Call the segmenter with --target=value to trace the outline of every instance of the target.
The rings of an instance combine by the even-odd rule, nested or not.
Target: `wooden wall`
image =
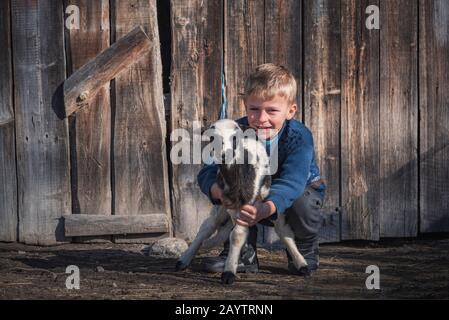
[[[173,228],[168,232],[191,240],[211,206],[197,186],[196,175],[202,165],[172,165],[168,158],[171,144],[168,138],[173,129],[184,128],[191,132],[195,120],[203,127],[218,119],[223,101],[221,88],[223,79],[228,104],[227,115],[234,119],[246,113],[240,96],[246,76],[260,63],[275,62],[289,67],[298,80],[298,118],[313,131],[317,159],[328,186],[321,240],[327,242],[355,239],[377,240],[386,237],[414,237],[423,232],[449,232],[449,102],[447,70],[449,66],[449,2],[445,0],[224,0],[220,1],[170,0],[170,13],[159,11],[159,15],[170,14],[171,27],[157,24],[157,0],[39,0],[8,0],[0,3],[0,90],[0,241],[19,241],[32,244],[51,244],[73,240],[92,241],[151,241],[162,235],[99,236],[80,239],[65,239],[61,216],[70,214],[131,215],[164,212],[173,219]],[[75,71],[139,23],[153,39],[171,32],[170,104],[168,117],[164,114],[159,41],[147,56],[102,89],[93,104],[68,119],[59,118],[61,83]],[[82,16],[80,30],[65,28],[66,6],[78,5]],[[368,30],[365,26],[367,5],[377,5],[380,10],[380,30]],[[270,228],[260,228],[260,241],[274,243],[277,239]]]
[[[446,69],[449,20],[447,1],[366,0],[262,1],[223,1],[221,6],[213,12],[195,4],[182,3],[184,8],[195,8],[194,18],[201,12],[202,26],[217,23],[217,16],[223,16],[223,49],[215,53],[216,57],[223,55],[223,75],[225,79],[228,104],[228,117],[235,118],[244,115],[244,106],[239,94],[243,91],[244,79],[256,65],[266,62],[281,63],[290,68],[299,81],[298,103],[301,107],[297,115],[313,132],[317,159],[328,186],[321,240],[327,242],[355,239],[377,240],[382,237],[415,237],[420,232],[449,232],[448,166],[444,164],[447,157],[448,101],[446,91],[447,82]],[[201,33],[190,11],[188,15],[175,9],[172,13],[173,24],[183,20],[183,28],[173,29],[173,45],[179,49],[172,56],[175,63],[193,55],[199,55],[200,62],[206,51],[198,49],[200,42],[209,43],[208,35]],[[195,81],[201,82],[201,68],[180,68],[174,65],[171,76],[190,86],[193,73]],[[188,214],[175,209],[174,215],[180,214],[176,227],[197,226],[204,213],[188,209]],[[377,5],[380,10],[380,30],[365,28],[365,22],[369,15],[365,9],[370,5]],[[263,228],[263,241],[271,243],[277,240],[271,229]],[[195,39],[195,46],[178,39],[185,29],[191,32],[189,39]],[[175,84],[172,88],[172,97],[184,96],[186,91]],[[203,68],[217,75],[217,59]],[[177,117],[179,104],[172,102],[171,117]],[[218,119],[218,106],[214,105],[210,109]],[[196,198],[205,198],[195,188],[192,192]],[[174,173],[172,180],[175,186],[181,179]],[[188,87],[198,93],[195,97],[203,97],[203,91]],[[218,103],[221,92],[217,89],[214,93]],[[197,171],[193,170],[189,176],[192,183]],[[178,1],[172,0],[172,8],[180,6]],[[182,207],[183,202],[174,198],[174,203]]]

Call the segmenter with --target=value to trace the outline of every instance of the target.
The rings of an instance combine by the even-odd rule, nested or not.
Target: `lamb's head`
[[[215,122],[210,129],[213,137],[217,139],[214,150],[214,161],[219,165],[219,172],[218,181],[221,187],[224,191],[223,205],[228,208],[237,209],[246,204],[253,203],[259,194],[262,186],[266,182],[265,178],[268,170],[268,158],[264,146],[257,138],[255,133],[247,130],[250,127],[240,125],[234,121],[226,119]]]
[[[213,143],[213,154],[214,162],[218,164],[226,164],[230,165],[236,162],[236,152],[238,140],[243,132],[241,128],[238,123],[232,120],[228,119],[223,119],[217,121],[211,125],[210,129],[206,133],[211,139]]]

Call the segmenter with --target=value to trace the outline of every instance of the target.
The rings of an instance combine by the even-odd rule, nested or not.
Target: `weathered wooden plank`
[[[0,42],[2,45],[2,49],[0,52],[0,79],[1,83],[0,88],[0,127],[14,121],[14,115],[12,99],[12,80],[11,47],[11,43],[10,38],[11,34],[10,25],[10,6],[9,1],[3,1],[0,5],[0,15],[1,19],[0,24]]]
[[[137,26],[141,24],[152,43],[152,50],[116,78],[115,83],[115,111],[113,135],[114,182],[113,209],[115,215],[141,215],[156,212],[165,212],[171,218],[168,182],[168,173],[166,153],[166,129],[162,83],[162,71],[157,20],[156,0],[120,1],[112,1],[113,27],[116,40],[120,39]],[[115,241],[120,242],[119,238],[115,236]]]
[[[378,1],[341,0],[342,8],[341,16],[342,54],[342,74],[341,78],[342,92],[341,145],[342,231],[342,240],[353,239],[366,239],[375,240],[379,239],[379,207],[380,203],[379,176],[379,68],[379,31],[375,29],[369,31],[365,26],[365,21],[367,17],[365,10],[370,5],[378,5]]]
[[[141,26],[137,26],[107,49],[84,65],[65,81],[64,88],[65,116],[68,116],[85,106],[90,104],[89,102],[95,97],[100,89],[119,74],[144,57],[152,48],[154,39],[148,38]]]
[[[223,1],[203,1],[203,6],[201,12],[201,19],[205,18],[206,22],[201,26],[202,32],[202,49],[200,46],[203,61],[199,66],[199,71],[204,80],[200,81],[200,85],[202,88],[203,103],[202,110],[202,126],[205,128],[218,119],[222,100],[222,65],[224,61],[223,52],[223,25],[224,21],[223,10]]]
[[[0,126],[0,241],[13,242],[17,240],[17,228],[18,224],[17,207],[17,185],[14,136],[14,123]],[[0,98],[0,107],[6,103],[8,99],[4,96]],[[0,75],[0,85],[3,85],[5,78]]]
[[[18,183],[19,241],[30,244],[49,245],[65,240],[61,216],[71,212],[68,134],[67,120],[60,120],[57,115],[58,110],[63,108],[62,101],[57,99],[57,89],[63,83],[65,76],[65,67],[63,33],[63,8],[62,1],[36,1],[12,0],[12,37],[14,57],[14,81]]]
[[[90,107],[80,109],[69,118],[71,159],[72,214],[85,214],[92,213],[111,216],[112,206],[110,146],[111,142],[111,115],[109,82],[96,93],[89,103]],[[77,0],[75,1],[65,1],[65,6],[76,5],[80,11],[80,29],[66,29],[66,48],[68,76],[93,59],[104,50],[109,47],[110,34],[109,29],[109,0],[103,0],[99,1]],[[72,241],[95,242],[111,239],[98,237],[94,239],[72,239]]]
[[[417,65],[417,30],[418,26],[417,11],[417,2],[402,0],[381,0],[380,5],[380,15],[382,19],[382,27],[380,31],[381,54],[380,59],[380,150],[380,237],[413,237],[417,235],[418,209],[418,164],[416,160],[417,156],[418,98]]]
[[[15,148],[14,116],[12,94],[12,70],[10,17],[10,5],[9,1],[2,1],[0,4],[0,42],[2,45],[2,50],[0,50],[0,241],[16,241],[18,221],[17,212],[17,184],[16,171]]]
[[[172,41],[172,53],[171,122],[171,130],[180,129],[186,129],[192,138],[194,123],[196,122],[195,134],[199,134],[201,125],[206,126],[218,119],[221,106],[221,83],[223,14],[222,3],[218,1],[208,1],[191,0],[187,1],[171,1]],[[196,178],[201,167],[200,162],[193,163],[193,156],[198,157],[197,150],[190,150],[191,164],[172,164],[172,197],[174,224],[177,237],[193,240],[202,222],[209,214],[211,205],[206,197],[200,191]]]
[[[264,16],[264,62],[283,65],[291,71],[297,80],[297,102],[298,110],[296,118],[302,121],[302,75],[302,23],[301,1],[295,0],[282,1],[270,0],[265,1]],[[264,231],[264,241],[270,244],[274,244],[279,238],[272,227],[263,227]]]
[[[225,0],[225,11],[224,15],[226,31],[225,34],[225,68],[226,90],[228,102],[228,118],[235,119],[246,115],[244,103],[241,94],[244,93],[244,87],[245,81],[249,74],[254,70],[256,66],[265,62],[264,53],[264,36],[265,32],[264,25],[264,1],[246,0]]]
[[[449,84],[449,75],[447,71],[449,67],[449,2],[442,0],[419,0],[420,45],[419,49],[420,64],[419,74],[420,92],[420,137],[420,232],[449,232],[449,171],[448,167],[449,159],[449,92],[447,88]]]
[[[264,46],[265,50],[264,57],[264,62],[279,64],[288,68],[296,78],[297,82],[297,99],[298,111],[295,117],[302,121],[303,108],[302,103],[302,86],[303,81],[302,72],[303,68],[302,55],[303,50],[302,45],[302,1],[305,5],[311,1],[293,0],[282,1],[272,0],[265,0],[264,27]]]
[[[160,214],[132,215],[115,215],[107,216],[96,214],[77,214],[69,215],[64,217],[64,227],[66,237],[81,236],[114,235],[118,235],[150,233],[164,233],[168,232],[169,228],[168,218],[165,212]]]
[[[304,101],[305,123],[312,132],[314,139],[316,159],[327,187],[323,213],[324,217],[321,233],[321,242],[338,242],[340,238],[340,220],[338,212],[334,210],[340,205],[340,124],[341,102],[341,64],[340,0],[320,0],[318,1],[304,1]]]

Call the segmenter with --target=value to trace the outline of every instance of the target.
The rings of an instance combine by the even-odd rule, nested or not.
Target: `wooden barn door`
[[[70,120],[72,180],[73,214],[65,219],[66,236],[74,237],[78,241],[151,242],[160,237],[172,234],[168,179],[168,167],[166,153],[166,130],[162,83],[162,68],[160,54],[156,1],[112,1],[106,0],[96,1],[79,0],[66,2],[66,6],[73,5],[80,7],[81,24],[79,29],[73,29],[67,32],[66,44],[70,74],[139,25],[143,27],[152,42],[152,50],[103,88],[91,104],[77,112]]]

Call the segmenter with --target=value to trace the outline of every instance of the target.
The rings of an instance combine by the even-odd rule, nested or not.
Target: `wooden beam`
[[[380,128],[379,132],[380,158],[380,208],[379,213],[380,237],[416,237],[418,230],[418,164],[417,160],[418,132],[418,52],[417,37],[418,21],[417,17],[418,5],[417,1],[399,0],[380,0],[380,14],[382,18],[382,27],[380,31]]]
[[[166,213],[160,213],[162,214],[128,215],[113,215],[109,216],[90,214],[75,214],[64,216],[64,228],[66,237],[81,236],[117,235],[152,233],[164,233],[169,231],[169,225]]]
[[[11,34],[10,25],[10,5],[9,1],[0,1],[0,42],[3,48],[0,51],[0,146],[0,241],[16,241],[17,237],[17,226],[18,222],[17,211],[17,189],[15,151],[15,127],[12,96],[13,83],[12,78],[11,43],[10,38]]]
[[[172,42],[172,66],[171,99],[171,130],[184,128],[191,133],[194,121],[201,121],[203,125],[207,126],[218,119],[221,105],[221,85],[223,38],[223,5],[218,1],[208,1],[203,4],[201,0],[178,1],[171,0]],[[205,195],[201,193],[196,181],[196,176],[201,168],[200,164],[172,164],[172,197],[174,229],[177,237],[193,240],[196,235],[201,224],[208,216],[212,205]],[[202,12],[201,16],[197,12]]]
[[[341,62],[341,116],[341,191],[342,197],[341,234],[342,240],[351,240],[356,239],[379,240],[379,211],[380,199],[379,172],[380,153],[379,138],[380,134],[379,129],[379,31],[360,27],[365,23],[366,16],[365,9],[370,5],[378,5],[380,1],[356,0],[341,0]]]
[[[321,170],[321,174],[327,185],[323,211],[323,224],[320,230],[320,243],[327,242],[338,242],[340,238],[340,219],[339,212],[334,209],[340,205],[340,157],[341,91],[341,31],[341,18],[340,8],[341,4],[339,0],[320,0],[318,1],[304,1],[304,29],[303,33],[305,46],[304,51],[304,113],[305,123],[313,134],[317,162]]]
[[[19,228],[19,241],[29,244],[40,245],[52,245],[64,241],[60,216],[71,213],[71,204],[69,146],[67,119],[60,120],[53,109],[63,108],[55,98],[58,87],[65,81],[64,36],[63,6],[61,1],[33,1],[15,0],[11,2],[12,17],[12,31],[14,83],[14,95],[17,166]]]
[[[132,2],[115,0],[110,2],[112,26],[110,31],[118,42],[138,25],[142,26],[149,37],[153,40],[152,51],[145,54],[140,61],[134,64],[115,79],[113,87],[113,134],[112,138],[113,144],[113,215],[144,215],[150,212],[165,212],[169,220],[171,216],[167,155],[166,148],[166,128],[162,82],[162,67],[159,44],[159,34],[156,1],[138,0]],[[142,239],[121,239],[121,236],[114,236],[114,242],[150,242],[152,238]]]
[[[12,100],[12,72],[11,61],[10,20],[10,5],[8,1],[0,3],[0,15],[1,19],[0,24],[0,43],[2,43],[2,49],[0,52],[0,71],[1,69],[0,78],[0,126],[6,125],[14,121],[14,114]]]
[[[110,82],[107,82],[89,102],[89,107],[80,109],[76,114],[69,119],[71,158],[72,214],[92,214],[111,215],[112,211],[111,160],[111,119]],[[69,76],[110,46],[109,9],[109,0],[92,1],[88,0],[65,0],[65,6],[75,5],[80,9],[81,23],[80,28],[65,29],[66,35],[67,68]],[[101,242],[110,241],[111,237],[99,237],[91,238],[83,237],[82,242]],[[81,240],[76,238],[71,241],[76,242]]]
[[[226,92],[228,100],[228,118],[235,119],[246,116],[245,106],[241,95],[244,91],[245,80],[257,65],[264,63],[265,41],[264,37],[265,33],[264,27],[265,5],[264,1],[237,1],[227,0],[224,5],[225,9],[224,17],[226,30],[224,42],[225,62]]]
[[[269,63],[276,63],[287,67],[293,74],[297,81],[297,99],[298,111],[294,117],[301,121],[302,117],[302,94],[301,90],[302,86],[302,70],[303,66],[302,61],[302,27],[301,1],[295,0],[278,1],[276,0],[265,0],[264,27],[264,62]],[[280,240],[273,227],[263,226],[263,238],[265,242],[273,246]]]
[[[420,131],[419,142],[419,174],[420,232],[424,233],[431,232],[449,232],[449,172],[448,168],[449,158],[449,133],[448,129],[449,117],[449,110],[448,106],[449,98],[449,78],[447,72],[449,65],[449,38],[448,25],[449,5],[448,1],[422,0],[419,3],[419,60],[419,76],[420,92],[419,107],[420,111],[419,124]]]
[[[99,90],[120,73],[136,62],[152,49],[152,39],[150,39],[141,26],[137,26],[125,36],[121,38],[111,46],[71,75],[64,83],[64,93],[65,115],[67,117],[82,107],[88,105],[90,101],[94,98]]]

